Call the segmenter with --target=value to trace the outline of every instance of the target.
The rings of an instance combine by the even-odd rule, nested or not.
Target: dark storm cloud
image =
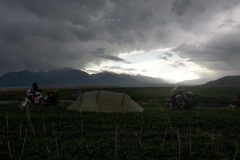
[[[105,52],[105,48],[99,48],[97,49],[95,50],[97,51],[93,51],[92,54],[94,57],[101,58],[114,61],[117,62],[127,63],[130,64],[130,62],[129,62],[124,59],[120,58],[116,56],[107,55]]]
[[[158,58],[161,60],[163,60],[167,61],[168,59],[168,57],[166,56],[161,56],[161,54]]]
[[[176,0],[173,2],[172,9],[172,10],[176,15],[181,16],[185,14],[187,12],[191,5],[191,0]]]
[[[61,0],[56,0],[26,1],[11,0],[7,1],[0,1],[0,51],[1,55],[0,60],[0,73],[9,71],[23,69],[47,69],[63,67],[73,67],[84,68],[85,65],[95,60],[89,51],[95,48],[104,47],[112,54],[99,56],[99,61],[107,59],[129,63],[123,59],[116,57],[120,51],[127,51],[134,48],[134,44],[138,47],[137,40],[144,36],[142,34],[145,30],[145,25],[151,18],[151,11],[148,11],[144,6],[135,6],[135,2],[100,0],[96,1],[90,0],[85,0],[77,1],[71,0],[67,1]]]
[[[172,64],[172,67],[177,68],[181,67],[185,67],[187,65],[183,62],[185,61],[178,60],[176,61]]]
[[[38,0],[9,0],[0,2],[0,74],[9,71],[25,69],[40,70],[45,70],[54,68],[73,67],[83,69],[88,64],[94,62],[98,63],[107,59],[119,62],[130,63],[118,57],[118,53],[136,50],[146,50],[158,48],[164,48],[176,46],[187,41],[193,41],[200,35],[208,39],[208,33],[210,22],[216,19],[216,15],[229,10],[236,6],[238,1],[234,0],[224,1],[226,0],[174,0],[170,1],[162,0],[101,0]],[[234,41],[223,39],[222,42],[215,42],[215,44],[210,40],[203,45],[204,49],[198,48],[192,44],[187,47],[178,47],[177,50],[183,55],[191,56],[194,61],[210,58],[212,62],[217,57],[206,54],[201,55],[206,58],[200,58],[194,53],[186,52],[190,50],[201,53],[207,51],[218,53],[222,57],[232,49],[231,53],[239,53]],[[236,48],[224,48],[219,52],[218,46],[226,43],[232,43],[224,46],[231,46]],[[235,58],[227,58],[226,62],[231,63],[239,58],[235,54]],[[225,61],[223,57],[218,61]],[[166,58],[172,57],[166,54]],[[96,47],[100,49],[95,51]]]
[[[158,59],[167,61],[173,56],[172,53],[168,52],[165,52],[161,55],[160,55],[157,57]]]
[[[92,51],[93,54],[98,55],[104,55],[105,53],[105,48],[97,48],[96,51]]]
[[[208,40],[207,42],[199,44],[183,44],[174,49],[174,51],[178,52],[182,56],[190,58],[190,60],[198,63],[208,67],[214,70],[230,71],[232,72],[239,73],[238,69],[240,66],[240,30],[236,30],[229,33],[223,33],[219,35],[217,35]]]
[[[125,68],[117,66],[105,66],[103,67],[107,70],[117,70],[130,72],[139,71],[137,69],[131,68]]]
[[[164,55],[168,57],[172,57],[173,56],[172,53],[168,52],[165,52]]]

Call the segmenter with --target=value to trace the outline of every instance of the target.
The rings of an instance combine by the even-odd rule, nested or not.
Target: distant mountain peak
[[[32,82],[36,82],[43,86],[132,86],[149,86],[170,85],[163,80],[139,75],[137,76],[126,74],[120,74],[112,72],[105,71],[100,73],[90,75],[90,74],[81,70],[70,68],[64,68],[60,69],[56,69],[43,72],[42,70],[37,72],[25,70],[17,72],[10,72],[5,74],[0,77],[0,86],[5,87],[10,87],[19,86],[19,87],[31,85]]]
[[[226,76],[213,81],[211,81],[205,84],[205,86],[214,87],[220,87],[218,86],[223,87],[240,87],[240,75],[234,75],[230,76]]]

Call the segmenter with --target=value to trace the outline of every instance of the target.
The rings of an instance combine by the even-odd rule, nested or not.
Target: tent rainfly
[[[142,112],[143,108],[139,105],[126,94],[122,93],[111,92],[105,91],[89,91],[91,92],[86,92],[79,95],[76,101],[71,104],[67,109],[70,110],[82,112],[131,112]]]

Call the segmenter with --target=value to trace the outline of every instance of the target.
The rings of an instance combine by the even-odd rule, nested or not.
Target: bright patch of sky
[[[206,72],[210,73],[212,71],[199,65],[189,61],[189,59],[183,58],[176,54],[177,53],[172,52],[170,48],[166,48],[164,49],[157,49],[146,51],[135,51],[127,53],[119,53],[119,57],[126,60],[131,63],[127,64],[127,63],[116,62],[107,60],[99,64],[90,63],[85,69],[89,73],[96,73],[104,71],[119,73],[123,73],[135,75],[139,74],[152,77],[161,78],[167,80],[171,82],[179,82],[187,80],[192,80],[201,78],[200,73]]]

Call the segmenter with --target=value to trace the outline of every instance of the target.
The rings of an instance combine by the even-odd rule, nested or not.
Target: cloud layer
[[[163,0],[95,0],[50,0],[33,1],[27,0],[9,0],[0,2],[0,74],[10,71],[23,69],[42,70],[46,70],[56,68],[71,67],[83,69],[90,63],[99,63],[107,60],[125,63],[131,63],[119,57],[119,53],[140,50],[146,51],[157,48],[171,48],[182,57],[187,58],[191,61],[210,68],[219,72],[231,71],[236,74],[239,67],[240,51],[240,34],[238,16],[239,5],[238,0],[173,0],[169,1]],[[172,55],[165,54],[160,57],[166,59]],[[184,65],[180,61],[178,65]]]

